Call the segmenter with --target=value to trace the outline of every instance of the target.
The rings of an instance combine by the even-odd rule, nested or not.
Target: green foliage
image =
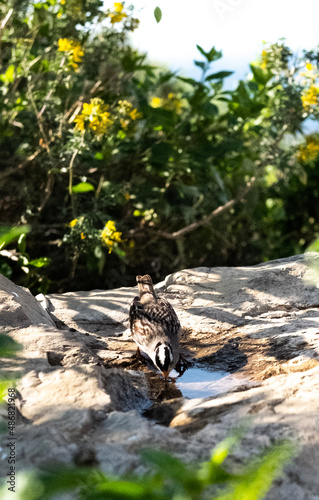
[[[11,358],[15,356],[17,351],[21,349],[21,345],[14,341],[11,337],[6,334],[1,333],[0,336],[0,357],[2,357]]]
[[[161,21],[162,17],[162,13],[161,9],[157,6],[154,11],[154,16],[158,24]]]
[[[169,500],[173,499],[186,500],[198,500],[211,498],[217,500],[259,500],[263,498],[271,486],[275,478],[281,475],[283,469],[291,459],[294,454],[292,445],[287,442],[278,443],[254,458],[240,472],[232,473],[223,464],[234,446],[239,440],[235,437],[230,437],[218,445],[213,451],[209,460],[198,465],[193,464],[187,465],[167,452],[151,450],[142,452],[143,461],[151,471],[146,475],[132,476],[124,479],[107,476],[97,469],[69,468],[33,471],[24,478],[24,489],[18,499],[25,500],[48,500],[66,492],[77,493],[76,497],[82,500]]]
[[[107,11],[100,0],[81,2],[54,0],[38,2],[27,0],[18,8],[13,0],[0,4],[1,17],[5,20],[1,34],[2,54],[0,73],[0,137],[2,172],[0,184],[2,219],[8,227],[27,225],[32,228],[20,249],[8,241],[5,254],[1,254],[0,271],[35,291],[85,289],[133,284],[135,273],[151,272],[156,280],[179,268],[206,265],[248,264],[300,251],[316,237],[315,223],[303,237],[306,211],[315,212],[319,195],[314,178],[318,156],[318,140],[301,134],[306,119],[318,120],[318,51],[308,51],[297,60],[283,42],[266,46],[260,58],[250,66],[251,73],[232,90],[225,90],[224,82],[233,71],[214,71],[214,63],[222,57],[222,52],[214,47],[207,49],[197,45],[199,57],[194,63],[202,72],[198,79],[181,77],[148,64],[146,57],[131,48],[128,36],[139,25],[132,8],[119,2]],[[300,186],[309,198],[295,212],[292,202]],[[114,223],[120,239],[103,239],[102,234],[108,222]],[[69,225],[74,219],[82,222],[75,229]],[[160,11],[158,7],[153,15],[160,21]],[[231,210],[220,209],[227,203]]]
[[[4,248],[10,243],[16,240],[20,239],[21,236],[26,234],[31,230],[30,226],[26,226],[14,227],[13,228],[0,226],[0,251]]]
[[[2,363],[4,358],[13,358],[17,355],[15,354],[23,347],[16,342],[8,335],[4,333],[0,333],[0,360],[2,357]],[[15,381],[12,375],[2,369],[0,376],[0,411],[2,405],[4,405],[7,400],[8,393],[8,389],[14,387]],[[6,432],[8,428],[6,422],[0,421],[0,433]]]

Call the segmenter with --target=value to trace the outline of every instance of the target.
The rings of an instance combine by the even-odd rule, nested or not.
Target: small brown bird
[[[149,275],[136,277],[139,292],[139,296],[135,297],[130,308],[130,324],[131,334],[137,345],[137,355],[140,355],[140,350],[145,353],[150,357],[154,364],[161,372],[164,378],[167,379],[170,372],[175,366],[180,357],[179,348],[179,344],[181,333],[181,326],[174,310],[170,303],[165,299],[157,297],[154,290],[152,280]]]

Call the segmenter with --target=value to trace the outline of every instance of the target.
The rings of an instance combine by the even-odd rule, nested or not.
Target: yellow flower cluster
[[[81,226],[81,222],[82,224],[84,218],[82,216],[79,220],[78,218],[72,220],[71,222],[67,224],[68,227],[73,228],[79,223]],[[80,236],[82,240],[86,238],[86,237],[83,231],[82,233],[81,231]]]
[[[126,100],[119,100],[118,103],[117,110],[119,114],[119,118],[121,126],[123,129],[127,129],[131,122],[141,118],[142,114],[135,108],[134,109],[133,104]]]
[[[106,245],[109,249],[109,253],[111,253],[113,249],[114,243],[117,243],[122,242],[121,236],[122,234],[123,233],[116,231],[115,221],[109,220],[105,225],[102,231],[101,235],[101,239]]]
[[[305,90],[301,97],[302,103],[304,108],[307,110],[313,106],[318,104],[318,102],[319,88],[314,85],[312,85],[307,89]]]
[[[266,50],[263,50],[262,53],[262,61],[260,65],[260,68],[264,70],[266,70],[268,62],[268,54]]]
[[[84,54],[83,48],[82,48],[80,43],[66,38],[63,38],[58,40],[58,51],[63,52],[68,52],[69,60],[70,65],[75,69],[79,68],[78,67],[78,63],[81,63],[83,58]]]
[[[118,121],[123,130],[126,130],[132,122],[138,120],[142,115],[133,105],[133,104],[126,100],[122,100],[118,101],[117,105],[113,110],[113,114],[112,116],[109,107],[101,98],[92,98],[89,103],[84,103],[82,111],[74,120],[76,124],[75,129],[84,132],[88,129],[91,129],[98,138],[100,138],[109,131],[110,127]]]
[[[127,17],[127,15],[124,11],[123,13],[124,5],[124,4],[119,2],[115,2],[114,4],[113,11],[108,13],[108,17],[110,18],[112,26],[114,24],[122,21],[122,19]]]
[[[301,71],[300,76],[305,77],[309,79],[311,79],[312,83],[317,78],[318,74],[316,66],[315,66],[311,63],[309,62],[305,64],[305,69],[307,70],[302,72]]]
[[[67,225],[72,228],[77,224],[78,220],[79,219],[74,219]]]
[[[311,135],[309,135],[306,139],[306,144],[302,145],[299,149],[297,153],[297,159],[301,161],[308,162],[313,161],[318,157],[319,151],[319,138],[315,136]]]
[[[158,108],[162,107],[162,108],[176,112],[178,114],[180,114],[185,106],[185,100],[183,99],[178,98],[174,93],[169,93],[167,97],[168,98],[162,98],[153,96],[150,101],[150,106],[154,108]]]
[[[84,132],[86,128],[92,129],[94,133],[98,138],[105,134],[113,123],[114,122],[109,111],[109,106],[105,104],[103,100],[99,98],[94,98],[90,100],[90,103],[84,103],[83,106],[82,113],[77,116],[74,120],[76,124],[76,129]]]

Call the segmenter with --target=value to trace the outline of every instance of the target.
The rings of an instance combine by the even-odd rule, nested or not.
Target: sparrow
[[[152,280],[149,275],[139,276],[136,277],[139,294],[132,301],[129,314],[130,318],[130,328],[132,337],[137,345],[137,350],[136,355],[140,357],[141,351],[149,357],[162,374],[166,381],[171,370],[173,369],[180,358],[179,345],[181,334],[181,326],[175,311],[170,303],[163,298],[158,298],[154,290]]]

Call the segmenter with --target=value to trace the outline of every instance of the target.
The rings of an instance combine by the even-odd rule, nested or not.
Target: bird
[[[167,380],[170,372],[175,366],[180,358],[179,345],[181,334],[181,326],[175,311],[171,304],[166,299],[157,297],[154,289],[152,279],[148,274],[143,276],[137,275],[136,279],[139,292],[139,295],[134,298],[130,306],[129,314],[131,335],[137,346],[136,356],[141,356],[141,351],[149,357],[161,373],[164,379]]]

